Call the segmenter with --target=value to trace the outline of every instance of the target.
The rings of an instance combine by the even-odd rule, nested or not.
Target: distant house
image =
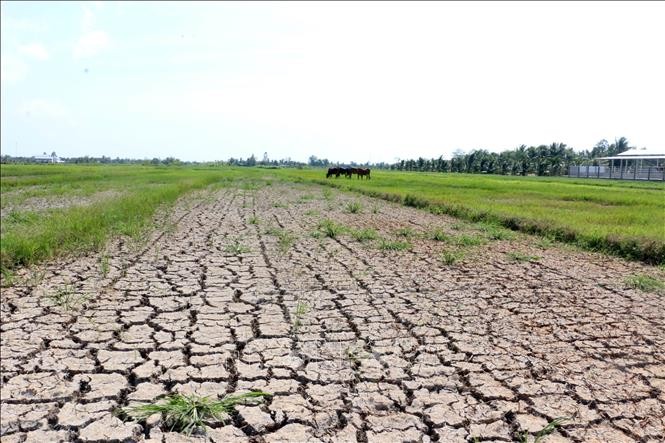
[[[64,161],[59,158],[55,152],[54,151],[51,155],[47,155],[44,151],[43,155],[35,156],[32,157],[33,161],[37,163],[64,163]]]
[[[665,181],[665,149],[661,148],[633,148],[613,156],[603,157],[594,159],[595,165],[570,166],[569,177],[599,178],[621,179],[634,180],[650,180]]]

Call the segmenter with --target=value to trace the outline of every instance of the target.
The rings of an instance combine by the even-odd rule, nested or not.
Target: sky
[[[209,161],[251,156],[306,161],[311,155],[339,162],[391,162],[406,158],[450,156],[455,152],[482,149],[498,152],[519,146],[562,142],[578,150],[592,148],[599,140],[625,137],[636,147],[665,147],[665,25],[664,2],[422,2],[311,2],[198,2],[62,2],[1,2],[1,118],[0,147],[3,154],[29,156],[55,151],[60,157],[99,156],[130,158],[176,157],[188,161]]]

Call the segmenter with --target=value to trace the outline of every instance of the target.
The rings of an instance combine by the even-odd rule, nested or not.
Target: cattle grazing
[[[342,172],[341,169],[343,168],[329,168],[327,173],[326,178],[329,178],[334,175],[337,179],[339,177]]]
[[[341,174],[347,178],[352,178],[355,173],[359,179],[365,177],[370,178],[370,169],[353,168],[337,167],[333,168],[328,168],[326,178],[332,177],[333,175],[337,178],[339,178]]]
[[[356,169],[356,173],[357,173],[359,179],[361,179],[365,177],[367,177],[367,179],[371,179],[370,173],[370,169],[368,168],[366,169]]]

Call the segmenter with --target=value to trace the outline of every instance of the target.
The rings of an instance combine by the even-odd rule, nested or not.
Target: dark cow
[[[329,168],[327,173],[326,178],[329,178],[334,175],[337,179],[339,177],[341,173],[342,173],[341,168]]]
[[[359,169],[355,169],[359,179],[364,179],[362,178],[367,177],[367,179],[371,179],[370,170],[369,168],[365,169]]]

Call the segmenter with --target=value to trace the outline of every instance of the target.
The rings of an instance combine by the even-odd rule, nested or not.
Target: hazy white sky
[[[2,154],[33,155],[52,150],[65,157],[85,155],[142,158],[175,156],[184,160],[212,160],[268,154],[271,159],[290,157],[302,161],[311,155],[336,161],[393,161],[397,158],[450,156],[453,151],[480,148],[498,151],[518,146],[562,142],[577,149],[591,148],[599,139],[625,136],[636,146],[665,147],[665,56],[665,2],[652,2],[380,3],[263,3],[160,3],[148,2],[32,3],[3,2],[1,13],[2,92],[1,96]]]

